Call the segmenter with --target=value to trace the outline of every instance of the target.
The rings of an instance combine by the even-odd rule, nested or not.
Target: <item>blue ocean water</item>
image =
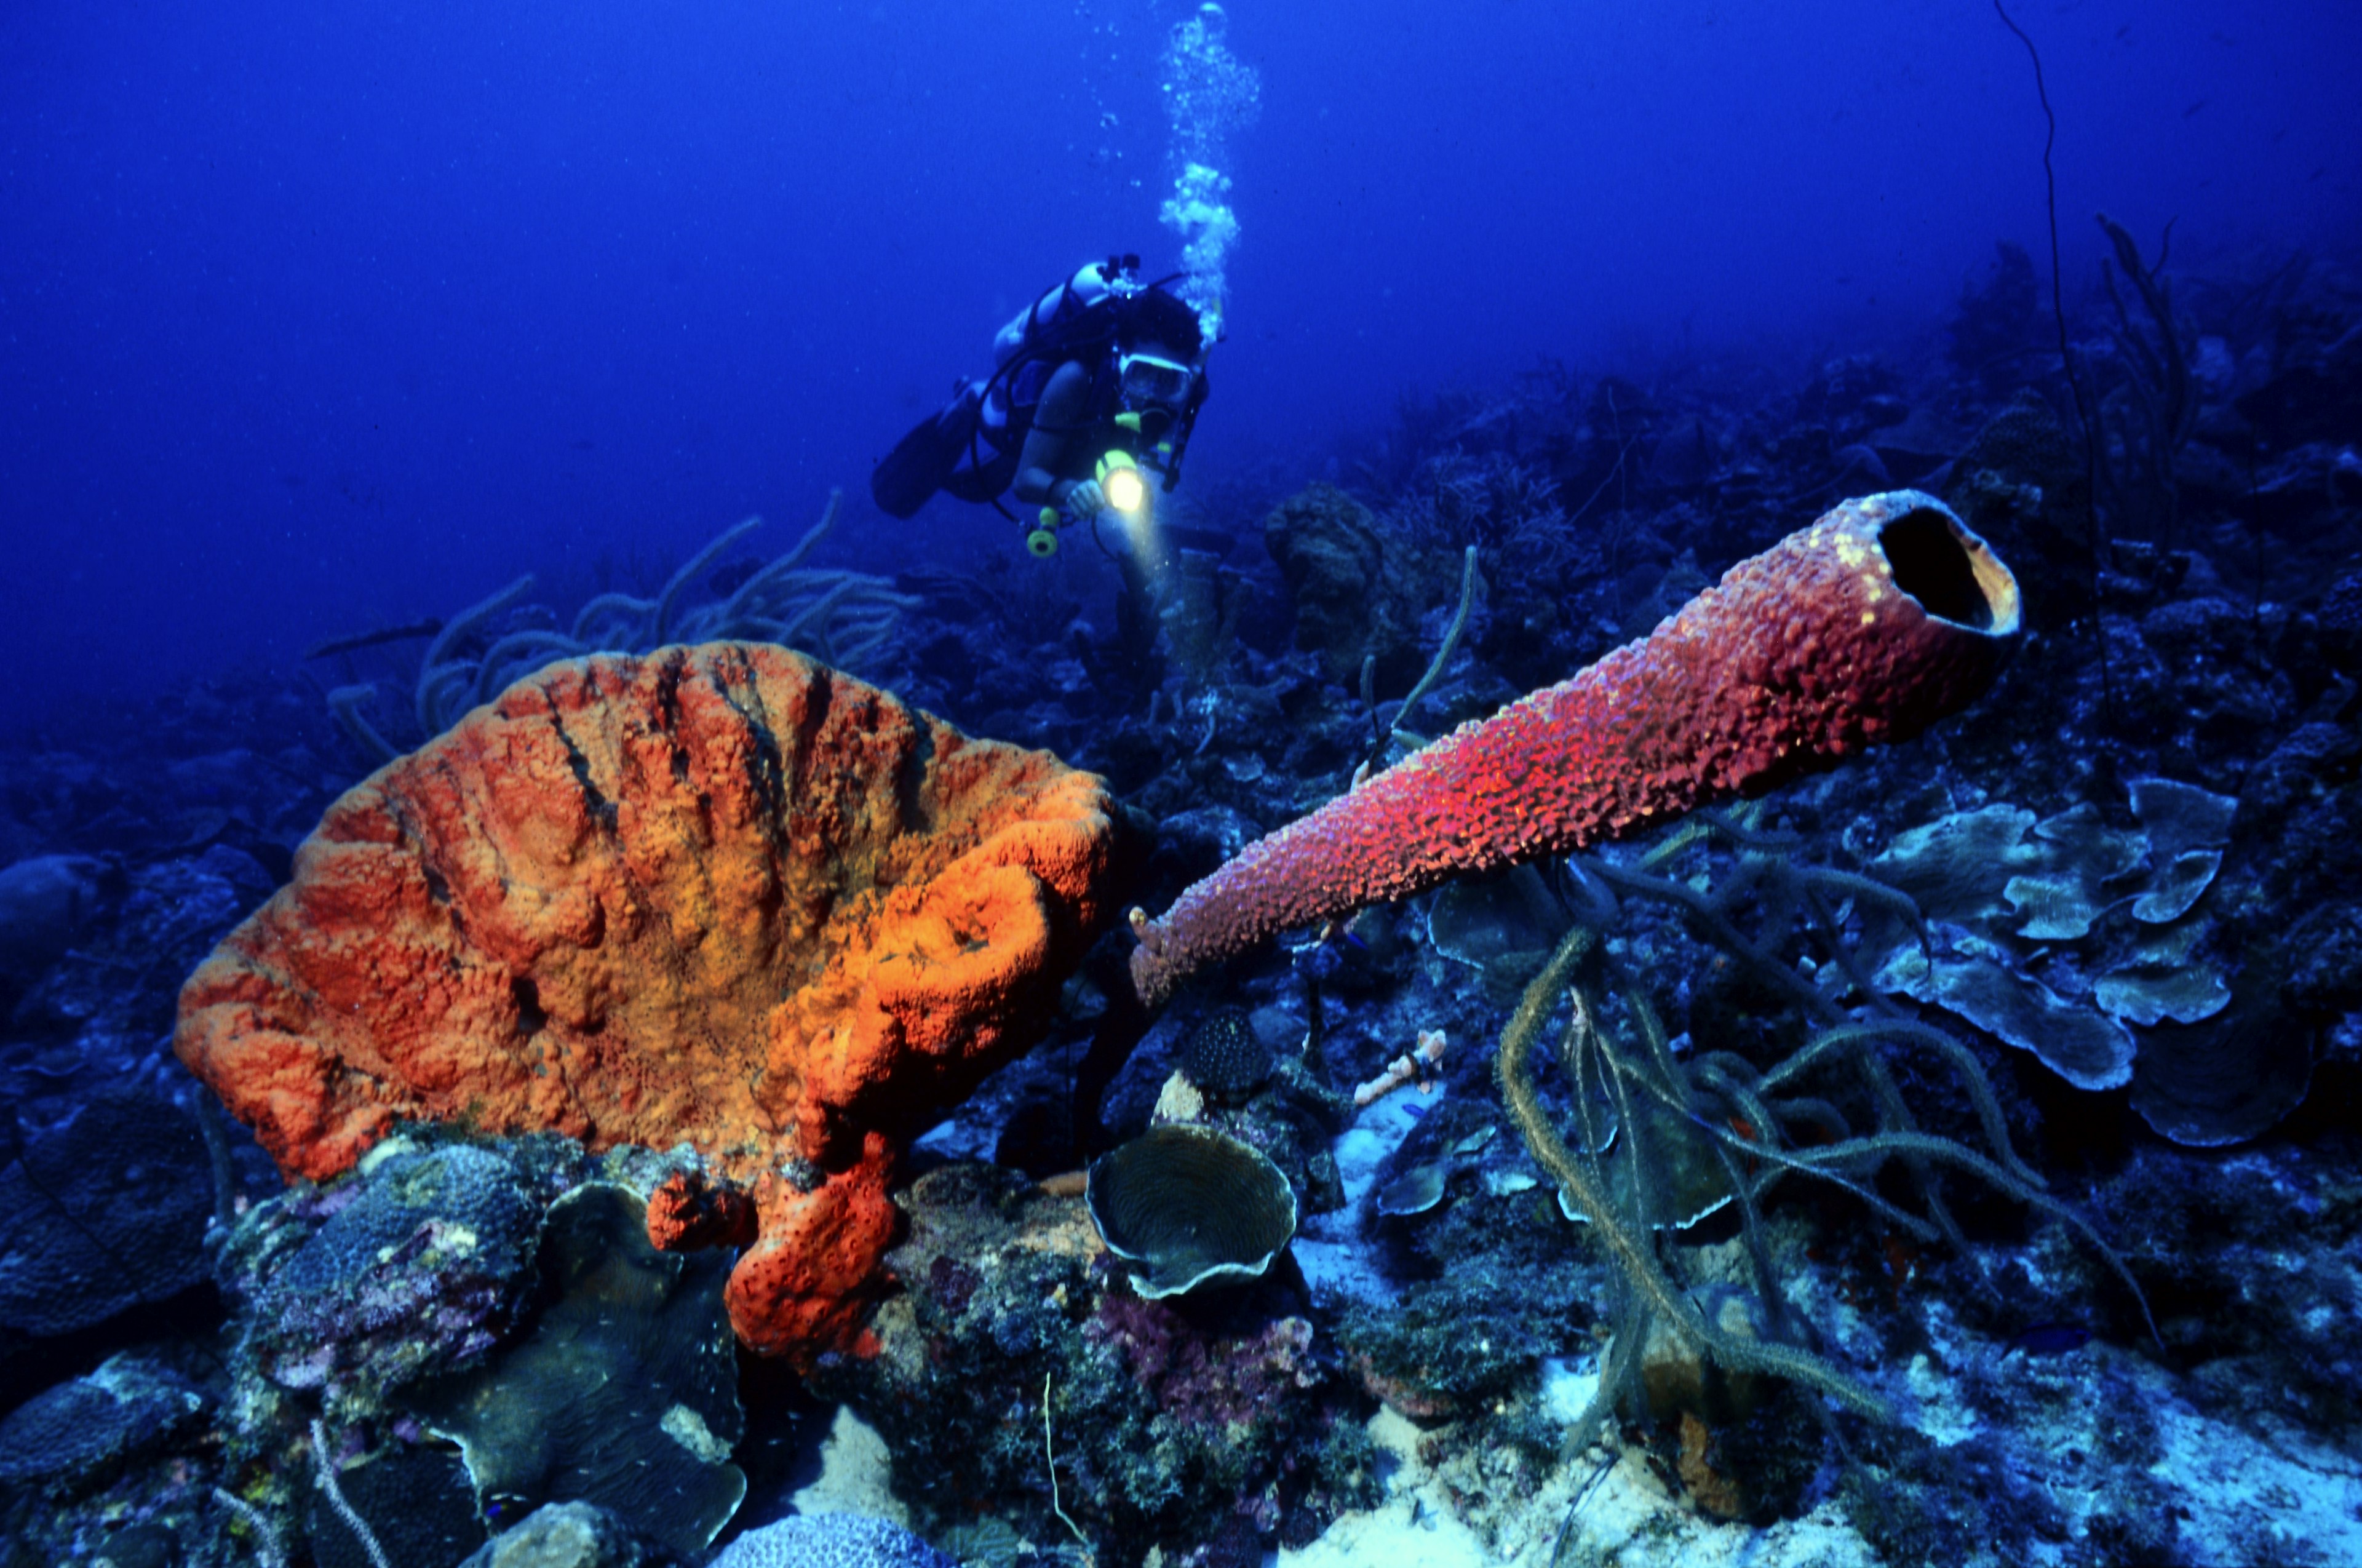
[[[212,7],[17,5],[0,18],[1,621],[10,657],[0,724],[240,664],[283,670],[320,638],[449,612],[528,570],[579,598],[599,562],[671,563],[731,521],[760,512],[782,543],[841,485],[854,508],[831,553],[882,572],[943,547],[1007,548],[998,518],[941,500],[911,525],[882,525],[862,495],[867,466],[984,357],[998,323],[1081,260],[1119,249],[1175,265],[1181,238],[1157,221],[1177,171],[1169,37],[1196,9],[1175,1],[1066,4],[382,6],[363,13],[237,1]],[[1259,80],[1257,112],[1220,138],[1237,227],[1215,392],[1189,457],[1195,478],[1314,476],[1341,444],[1371,440],[1403,394],[1501,381],[1549,357],[1588,372],[1673,355],[1934,349],[1942,312],[2004,238],[2045,257],[2041,121],[2025,50],[1987,6],[1959,0],[1753,6],[1705,0],[1625,6],[1242,1],[1227,17],[1227,50]],[[2096,208],[2189,259],[2354,239],[2362,140],[2350,94],[2362,17],[2332,0],[2282,6],[2045,4],[2025,7],[2060,120],[2056,160],[2067,277],[2088,290],[2102,249]]]

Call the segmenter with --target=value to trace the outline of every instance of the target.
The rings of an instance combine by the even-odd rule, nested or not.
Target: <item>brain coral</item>
[[[543,670],[340,798],[298,853],[292,882],[226,939],[184,987],[175,1047],[292,1176],[323,1178],[346,1169],[400,1118],[458,1121],[487,1132],[559,1130],[591,1145],[693,1143],[719,1176],[753,1186],[762,1236],[732,1278],[733,1321],[749,1345],[803,1357],[851,1340],[892,1222],[883,1190],[897,1146],[1032,1040],[1066,973],[1106,913],[1114,828],[1104,786],[1045,754],[970,738],[862,683],[776,646],[718,644],[577,660]]]
[[[798,1515],[743,1534],[714,1560],[713,1568],[953,1568],[952,1561],[899,1526],[882,1519],[855,1515]]]

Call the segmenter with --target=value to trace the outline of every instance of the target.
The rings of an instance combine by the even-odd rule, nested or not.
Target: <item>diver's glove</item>
[[[1102,487],[1094,480],[1084,480],[1073,483],[1066,491],[1059,504],[1070,518],[1077,522],[1090,519],[1107,508],[1108,502]]]

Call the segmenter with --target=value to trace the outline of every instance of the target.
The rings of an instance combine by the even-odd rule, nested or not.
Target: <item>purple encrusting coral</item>
[[[449,1227],[430,1220],[343,1294],[316,1295],[301,1292],[274,1293],[270,1336],[291,1347],[270,1363],[270,1375],[286,1388],[316,1388],[339,1380],[342,1374],[374,1373],[371,1381],[398,1380],[404,1375],[389,1363],[415,1358],[421,1365],[458,1365],[491,1348],[513,1291],[512,1283],[489,1274],[472,1261],[458,1263]]]
[[[524,1172],[492,1150],[463,1145],[393,1154],[359,1180],[293,1196],[241,1239],[251,1274],[234,1265],[226,1284],[248,1299],[248,1350],[264,1374],[284,1389],[322,1391],[336,1405],[372,1409],[387,1392],[425,1375],[463,1367],[488,1352],[509,1326],[532,1280],[531,1265],[543,1212]]]
[[[1309,1356],[1315,1329],[1303,1317],[1283,1316],[1240,1338],[1220,1338],[1195,1330],[1178,1311],[1162,1303],[1109,1292],[1082,1328],[1086,1343],[1120,1352],[1133,1378],[1151,1394],[1163,1414],[1186,1424],[1217,1429],[1271,1419],[1298,1393],[1317,1386],[1330,1375]]]
[[[1071,1538],[1049,1491],[1054,1464],[1059,1508],[1127,1562],[1160,1544],[1168,1561],[1187,1560],[1217,1540],[1302,1543],[1344,1508],[1373,1501],[1378,1466],[1360,1423],[1370,1406],[1322,1344],[1300,1295],[1271,1280],[1184,1304],[1140,1300],[1106,1254],[1078,1244],[1087,1231],[1078,1198],[1046,1197],[1010,1173],[958,1165],[921,1176],[905,1197],[912,1234],[890,1258],[907,1290],[877,1317],[878,1355],[824,1366],[816,1384],[874,1423],[894,1455],[898,1488],[932,1535],[969,1527],[981,1510],[1015,1515],[1036,1540]]]

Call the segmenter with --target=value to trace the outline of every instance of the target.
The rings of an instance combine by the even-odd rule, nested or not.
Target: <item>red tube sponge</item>
[[[1280,932],[1418,892],[1451,879],[1630,834],[1713,801],[1761,793],[1875,743],[1904,739],[1966,705],[1988,686],[2019,624],[2018,585],[1996,555],[1935,497],[1906,490],[1849,502],[1729,573],[1644,639],[1618,649],[1569,681],[1532,693],[1486,721],[1463,726],[1298,822],[1253,844],[1218,872],[1188,888],[1161,921],[1132,917],[1141,939],[1131,966],[1141,998],[1154,1006],[1198,967],[1231,956]]]

